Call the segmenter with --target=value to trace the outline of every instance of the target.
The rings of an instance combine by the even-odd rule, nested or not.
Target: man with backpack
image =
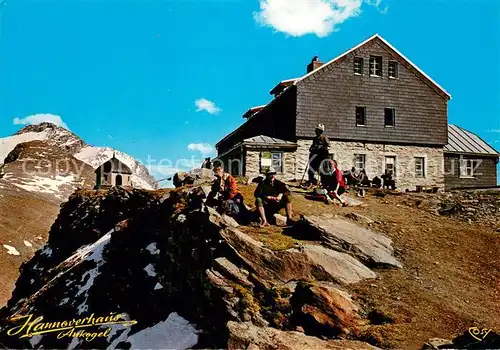
[[[245,211],[243,200],[243,196],[238,189],[236,179],[230,174],[225,172],[221,166],[214,167],[214,174],[217,179],[213,182],[211,190],[207,197],[207,205],[211,206],[218,207],[220,211],[231,216],[236,217]]]

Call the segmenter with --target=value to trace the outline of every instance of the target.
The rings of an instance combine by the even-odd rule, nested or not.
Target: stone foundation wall
[[[396,174],[395,178],[398,188],[407,189],[414,189],[416,185],[444,187],[444,161],[443,148],[433,147],[389,145],[357,142],[330,141],[330,152],[337,161],[341,170],[347,170],[354,166],[355,160],[355,154],[364,154],[367,176],[371,179],[376,176],[380,176],[385,170],[385,156],[396,156]],[[312,140],[299,140],[296,155],[297,160],[296,165],[295,178],[300,179],[304,173],[307,163],[309,155],[309,148],[312,144]],[[415,157],[425,157],[425,178],[415,178]]]
[[[260,163],[259,165],[260,159],[260,152],[256,151],[251,151],[247,150],[245,154],[245,176],[246,176],[250,178],[254,178],[258,176],[260,171]]]
[[[246,150],[245,157],[245,176],[252,178],[257,177],[260,173],[260,151],[254,150]],[[283,152],[283,156],[284,166],[282,174],[277,174],[277,178],[287,180],[295,178],[296,160],[296,152]]]

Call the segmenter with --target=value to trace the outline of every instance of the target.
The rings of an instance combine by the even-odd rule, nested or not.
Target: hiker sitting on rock
[[[287,221],[287,225],[293,224],[292,215],[292,208],[290,192],[284,183],[275,178],[276,172],[272,167],[266,172],[266,177],[257,187],[254,194],[256,199],[256,206],[258,209],[262,222],[261,226],[265,227],[269,225],[266,215],[273,215],[283,208],[286,210]]]
[[[345,191],[345,184],[343,174],[339,168],[336,160],[329,160],[329,169],[328,173],[322,176],[322,186],[326,189],[328,193],[326,195],[328,203],[334,202],[330,197],[332,195],[335,199],[339,200],[342,206],[347,206],[346,202],[340,197]]]
[[[236,179],[230,174],[225,172],[222,167],[218,166],[214,168],[214,174],[216,178],[212,185],[211,191],[207,197],[207,205],[217,207],[226,214],[233,216],[237,216],[240,212],[242,207],[244,207],[242,195],[238,189]]]

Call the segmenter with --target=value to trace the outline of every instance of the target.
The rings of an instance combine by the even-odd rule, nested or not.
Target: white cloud
[[[319,37],[324,37],[337,30],[337,26],[341,24],[349,18],[357,16],[361,13],[361,8],[363,3],[378,8],[382,0],[260,0],[260,11],[254,13],[255,20],[262,25],[272,27],[277,31],[286,33],[292,36],[300,36],[308,34],[315,34]]]
[[[188,150],[193,151],[197,151],[201,153],[203,154],[201,155],[206,155],[210,154],[214,152],[214,147],[211,145],[207,143],[192,143],[188,145]]]
[[[69,129],[66,123],[64,123],[61,117],[57,115],[51,114],[35,114],[22,118],[17,118],[17,117],[13,119],[13,124],[18,125],[31,125],[38,124],[44,122],[48,122],[64,128]]]
[[[500,133],[500,129],[489,129],[491,130],[487,130],[487,132],[496,133]]]
[[[178,168],[167,165],[163,165],[157,164],[159,165],[152,165],[148,166],[148,170],[152,175],[156,177],[159,176],[170,176],[175,174],[179,172],[184,172],[190,169],[180,168]]]
[[[205,111],[206,111],[211,114],[218,114],[221,110],[215,103],[211,101],[204,98],[202,98],[195,101],[195,104],[197,108],[196,112]]]

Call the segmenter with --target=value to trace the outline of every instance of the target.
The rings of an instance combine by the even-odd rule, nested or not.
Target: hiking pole
[[[308,163],[305,168],[305,170],[301,180],[299,184],[300,185],[302,185],[303,182],[306,174],[308,170],[309,166],[308,167]]]
[[[306,174],[307,173],[309,169],[310,163],[317,155],[316,154],[311,157],[309,157],[308,163],[306,165],[305,170],[299,185],[302,185],[304,179]]]

